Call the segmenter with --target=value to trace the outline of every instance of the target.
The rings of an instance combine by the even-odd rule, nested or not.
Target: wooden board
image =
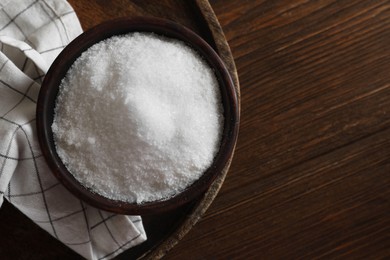
[[[87,1],[69,0],[70,4],[74,7],[84,30],[110,19],[127,16],[152,16],[169,19],[183,24],[200,35],[216,50],[226,65],[232,77],[238,94],[240,93],[236,68],[230,50],[218,21],[208,1],[203,0],[185,1],[174,0],[154,1],[110,1],[108,5],[106,1]],[[176,244],[198,221],[213,201],[223,182],[230,165],[230,161],[223,173],[203,196],[180,208],[160,215],[144,217],[144,225],[148,238],[146,242],[120,255],[118,259],[133,259],[138,257],[149,258],[160,258]],[[5,202],[0,213],[0,228],[3,237],[16,237],[12,240],[1,240],[2,244],[0,255],[6,255],[12,258],[20,258],[37,259],[58,257],[76,259],[77,255],[40,229],[27,218],[9,204]],[[20,251],[22,247],[26,249]]]

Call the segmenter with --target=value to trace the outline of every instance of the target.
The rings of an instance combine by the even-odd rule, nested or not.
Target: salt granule
[[[56,103],[54,120],[52,128],[58,154],[67,168],[81,184],[106,197],[116,200],[140,203],[169,198],[183,190],[197,180],[211,164],[220,146],[224,118],[218,82],[212,69],[195,51],[180,41],[148,33],[133,33],[125,35],[112,37],[92,46],[77,59],[67,73],[61,84]]]

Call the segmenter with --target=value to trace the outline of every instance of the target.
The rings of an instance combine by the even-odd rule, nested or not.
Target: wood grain
[[[219,194],[200,223],[169,253],[166,259],[262,259],[327,258],[374,259],[390,257],[390,72],[390,3],[386,1],[227,1],[212,0],[211,3],[219,19],[235,58],[241,85],[242,117],[239,141],[231,169]]]

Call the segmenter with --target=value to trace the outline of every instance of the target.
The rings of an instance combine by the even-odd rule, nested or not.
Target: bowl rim
[[[57,57],[50,67],[43,81],[38,97],[36,113],[36,120],[38,140],[44,157],[52,173],[73,195],[93,206],[104,210],[120,214],[137,215],[145,215],[158,213],[176,208],[202,195],[222,172],[232,156],[238,136],[239,119],[238,96],[229,72],[221,59],[211,46],[194,32],[184,26],[170,20],[148,17],[122,17],[102,23],[84,32],[68,44]],[[58,91],[59,84],[70,67],[79,56],[92,45],[112,36],[126,34],[132,32],[150,32],[183,41],[198,52],[214,70],[219,83],[224,111],[224,126],[220,148],[210,167],[205,171],[201,177],[183,191],[174,196],[167,199],[138,204],[109,199],[86,188],[75,179],[62,162],[58,155],[54,144],[51,126],[53,119],[55,102]]]

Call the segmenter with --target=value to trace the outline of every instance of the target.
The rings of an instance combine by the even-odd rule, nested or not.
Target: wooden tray
[[[227,42],[217,19],[208,1],[204,0],[197,0],[185,1],[179,0],[147,1],[108,1],[90,1],[68,0],[75,10],[84,30],[110,19],[127,16],[154,16],[169,19],[181,23],[196,32],[208,42],[217,52],[225,63],[232,77],[239,96],[239,83],[235,64]],[[121,254],[117,259],[133,259],[137,258],[156,259],[163,257],[198,221],[215,198],[224,180],[231,161],[220,176],[203,196],[180,208],[160,215],[143,217],[144,225],[148,238],[146,242]],[[0,256],[5,254],[13,258],[44,259],[55,257],[76,258],[74,253],[34,225],[30,220],[23,216],[8,203],[4,203],[3,208],[0,212],[0,228],[2,232],[2,237],[9,237],[1,239]],[[17,235],[16,240],[8,239]],[[22,252],[20,243],[24,244]]]

